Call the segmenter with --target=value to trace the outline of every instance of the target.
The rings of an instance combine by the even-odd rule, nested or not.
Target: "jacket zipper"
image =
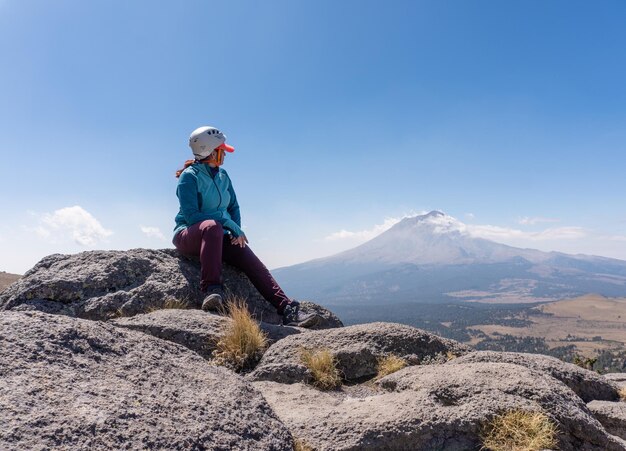
[[[221,206],[222,198],[221,193],[216,182],[215,183],[215,178],[211,173],[210,169],[207,170],[207,171],[212,180],[213,183],[219,196],[219,201],[217,209]],[[219,168],[218,171],[215,175],[219,174]]]

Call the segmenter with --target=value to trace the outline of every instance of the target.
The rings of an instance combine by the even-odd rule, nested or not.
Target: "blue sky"
[[[177,204],[173,173],[191,154],[186,142],[191,131],[201,125],[215,125],[225,132],[236,150],[223,165],[233,179],[250,245],[270,268],[297,263],[355,246],[408,215],[437,208],[472,226],[480,235],[517,246],[626,258],[626,82],[626,4],[622,1],[585,2],[573,1],[278,1],[181,2],[78,0],[0,0],[0,155],[3,169],[0,184],[0,270],[23,273],[42,257],[53,252],[169,246]]]

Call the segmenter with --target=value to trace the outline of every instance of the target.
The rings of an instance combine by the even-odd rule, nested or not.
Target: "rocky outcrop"
[[[251,380],[266,380],[285,383],[305,382],[311,380],[311,374],[301,361],[301,350],[325,348],[331,350],[338,362],[338,368],[346,380],[357,380],[376,376],[378,359],[391,354],[405,359],[410,364],[416,364],[426,361],[438,360],[444,362],[448,355],[460,355],[468,352],[469,348],[455,341],[442,338],[419,329],[409,326],[392,323],[370,323],[323,331],[317,331],[287,337],[273,345],[264,355],[256,369],[250,375]]]
[[[73,256],[49,255],[0,296],[0,449],[235,449],[292,450],[294,436],[318,450],[410,449],[415,450],[480,450],[483,428],[495,416],[510,410],[542,411],[558,428],[558,450],[626,450],[625,434],[623,403],[586,400],[617,399],[617,385],[623,376],[601,376],[550,357],[521,353],[473,352],[468,347],[409,326],[390,323],[374,323],[315,331],[281,326],[274,310],[262,299],[244,275],[230,267],[223,268],[226,290],[245,298],[271,343],[253,372],[243,375],[215,366],[213,351],[232,319],[199,310],[198,264],[169,250],[135,250],[123,252],[87,252]],[[311,382],[312,374],[301,361],[302,349],[330,349],[347,384],[331,391],[321,391],[303,382]],[[380,357],[401,356],[410,366],[373,382]],[[302,310],[315,310],[324,317],[323,327],[341,326],[341,321],[323,307],[303,301]]]
[[[626,440],[626,402],[594,401],[587,404],[588,407],[598,421],[605,427],[608,432],[621,438]]]
[[[626,388],[626,373],[608,373],[603,375],[604,378],[610,381],[614,384],[620,389]]]
[[[181,346],[143,334],[103,323],[37,312],[0,312],[0,419],[0,449],[245,449],[292,450],[292,440],[287,430],[260,394],[240,377],[225,369],[209,366],[205,360]]]
[[[197,353],[207,359],[212,358],[217,343],[222,336],[225,329],[232,321],[230,318],[198,310],[164,309],[145,314],[136,315],[132,317],[109,320],[110,323],[117,326],[140,331],[184,346]],[[269,344],[289,335],[301,333],[303,329],[295,327],[281,326],[265,323],[261,323],[261,328],[267,335]]]
[[[198,262],[180,256],[176,250],[133,249],[128,251],[92,251],[69,255],[56,254],[45,257],[30,270],[22,278],[0,294],[0,310],[34,310],[95,320],[105,320],[121,316],[126,317],[144,313],[174,305],[199,308],[204,295],[199,289],[200,274]],[[264,300],[242,272],[225,264],[223,270],[223,278],[226,291],[245,300],[256,318],[267,323],[279,324],[281,320],[272,306]],[[341,327],[341,321],[331,312],[313,303],[303,302],[302,311],[316,310],[324,319],[316,328]]]
[[[171,253],[155,250],[136,249],[127,251],[93,251],[70,255],[53,254],[44,258],[0,296],[0,309],[24,310],[29,309],[99,320],[120,316],[128,316],[164,307],[167,302],[178,302],[194,305],[199,301],[198,281],[192,264],[183,259],[174,258]]]
[[[313,329],[325,329],[343,327],[342,321],[334,313],[322,306],[313,302],[305,300],[298,300],[302,313],[315,313],[321,318]],[[281,324],[282,318],[277,316],[271,321],[263,321],[269,324]],[[272,313],[276,314],[273,310]]]
[[[255,382],[254,386],[261,392],[281,419],[295,435],[316,449],[331,450],[413,449],[418,450],[466,450],[479,449],[481,445],[480,437],[483,426],[496,415],[509,410],[518,409],[544,412],[560,429],[558,437],[560,450],[623,450],[622,445],[605,431],[601,424],[591,416],[583,402],[564,385],[550,376],[516,365],[501,363],[469,363],[462,365],[430,365],[409,367],[382,379],[377,383],[383,390],[377,393],[353,394],[348,390],[322,392],[303,384],[288,385],[272,382]]]
[[[603,400],[614,401],[619,399],[616,386],[595,372],[584,369],[576,365],[564,362],[553,357],[535,354],[508,352],[480,351],[471,353],[457,359],[452,360],[449,364],[461,364],[481,362],[494,362],[515,364],[548,374],[564,383],[586,402],[594,400]]]
[[[162,339],[182,345],[197,353],[206,359],[210,359],[225,328],[232,321],[226,317],[207,313],[201,310],[164,309],[145,314],[136,315],[132,317],[110,320],[110,323],[116,326],[143,332]]]

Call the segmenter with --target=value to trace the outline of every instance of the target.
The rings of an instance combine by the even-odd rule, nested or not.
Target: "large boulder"
[[[550,376],[516,365],[501,363],[469,363],[464,365],[434,365],[412,366],[384,378],[376,383],[384,390],[377,393],[352,393],[351,387],[329,392],[322,392],[304,384],[284,384],[266,381],[254,382],[254,386],[261,392],[281,419],[298,439],[319,450],[475,450],[482,446],[480,435],[484,426],[498,414],[515,409],[544,412],[559,428],[557,449],[565,451],[602,451],[623,450],[623,442],[607,433],[599,422],[590,414],[585,405],[568,387]]]
[[[24,310],[29,309],[99,320],[120,316],[128,316],[163,307],[169,302],[177,302],[195,305],[200,297],[193,265],[183,259],[179,259],[164,251],[140,249],[125,251],[93,251],[70,255],[53,254],[42,259],[17,282],[0,295],[0,309]]]
[[[228,317],[207,313],[201,310],[163,309],[145,314],[139,314],[134,316],[115,319],[108,321],[113,325],[146,333],[156,337],[182,345],[207,359],[212,358],[214,350],[226,327],[231,321]]]
[[[576,365],[564,362],[553,357],[537,354],[489,351],[480,351],[471,353],[449,362],[451,364],[462,364],[478,362],[494,362],[515,364],[548,374],[564,383],[586,402],[594,400],[603,400],[614,401],[619,399],[616,385],[594,372],[582,368]]]
[[[120,328],[109,324],[37,312],[0,312],[0,449],[80,449],[99,450],[122,449],[243,449],[292,450],[292,438],[260,393],[240,377],[225,369],[210,366],[204,359],[183,347],[145,334]]]
[[[168,341],[183,345],[207,359],[212,358],[217,344],[227,327],[232,321],[229,317],[208,313],[201,310],[164,309],[145,314],[139,314],[134,316],[109,320],[110,323],[117,326],[140,331]],[[261,322],[260,327],[267,334],[269,344],[290,335],[301,333],[305,329],[294,327],[282,326]]]
[[[620,437],[626,440],[626,402],[594,401],[587,404],[589,409],[609,433]]]
[[[200,274],[198,261],[180,256],[176,250],[133,249],[126,251],[90,251],[71,255],[53,254],[41,260],[19,280],[0,294],[0,310],[34,310],[96,320],[104,320],[122,316],[132,316],[171,306],[200,307],[203,295],[199,288]],[[250,310],[256,318],[268,323],[279,324],[282,319],[271,305],[265,301],[243,273],[234,267],[224,264],[223,277],[225,288],[230,293],[245,299]],[[340,327],[343,323],[331,312],[313,303],[303,302],[303,311],[317,311],[324,318],[316,328]]]
[[[604,378],[610,381],[618,387],[618,389],[622,389],[626,388],[626,373],[608,373],[603,375]]]
[[[378,359],[393,354],[406,360],[410,364],[415,364],[439,360],[444,362],[449,355],[461,355],[469,351],[469,348],[453,340],[445,339],[413,327],[394,323],[384,323],[380,322],[345,327],[290,336],[281,340],[268,349],[255,369],[250,375],[251,380],[267,380],[286,383],[293,383],[310,381],[311,374],[301,361],[301,349],[329,349],[337,359],[339,369],[345,380],[357,380],[370,378],[376,375]]]

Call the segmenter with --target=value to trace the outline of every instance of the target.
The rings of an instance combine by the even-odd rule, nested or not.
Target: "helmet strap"
[[[218,167],[222,165],[224,160],[224,153],[225,153],[223,149],[215,149],[216,154],[216,158],[211,159],[210,155],[201,160],[197,161],[204,164],[212,164],[216,167]]]

